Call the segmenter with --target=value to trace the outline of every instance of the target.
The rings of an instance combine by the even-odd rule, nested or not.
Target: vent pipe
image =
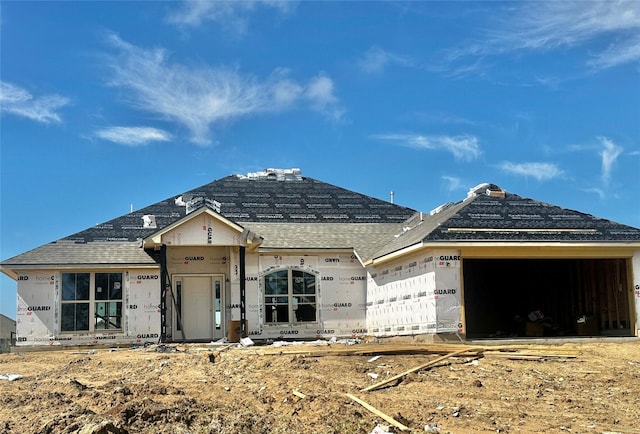
[[[394,193],[392,190],[390,193],[390,203],[393,204],[394,204]]]

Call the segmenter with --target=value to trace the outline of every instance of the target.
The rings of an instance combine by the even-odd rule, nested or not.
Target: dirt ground
[[[640,339],[590,339],[570,341],[513,343],[508,341],[491,344],[476,358],[473,351],[448,358],[370,391],[360,390],[471,345],[333,344],[329,345],[263,346],[169,345],[143,348],[83,349],[0,354],[0,374],[22,375],[13,381],[0,380],[0,433],[257,433],[344,433],[401,432],[397,428],[347,395],[353,395],[415,433],[521,432],[640,433]]]

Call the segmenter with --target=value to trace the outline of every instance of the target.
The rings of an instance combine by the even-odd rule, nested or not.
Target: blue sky
[[[269,168],[300,168],[304,175],[388,201],[393,190],[396,203],[426,212],[447,201],[460,201],[471,186],[490,181],[513,193],[640,227],[640,1],[566,2],[276,2],[177,2],[33,2],[0,2],[0,142],[1,182],[0,259],[5,259],[137,209],[230,174],[252,172]],[[0,280],[0,313],[15,317],[15,282],[3,275]]]

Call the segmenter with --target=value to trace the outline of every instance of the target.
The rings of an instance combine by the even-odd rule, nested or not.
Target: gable
[[[175,246],[222,246],[239,245],[242,241],[243,228],[225,219],[209,209],[204,208],[189,215],[177,222],[145,239],[145,245],[159,245],[163,244]]]

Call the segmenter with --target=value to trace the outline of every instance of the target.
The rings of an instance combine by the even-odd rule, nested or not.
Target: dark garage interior
[[[546,337],[566,336],[632,336],[632,312],[628,269],[630,265],[627,259],[463,259],[466,334],[468,338]]]

